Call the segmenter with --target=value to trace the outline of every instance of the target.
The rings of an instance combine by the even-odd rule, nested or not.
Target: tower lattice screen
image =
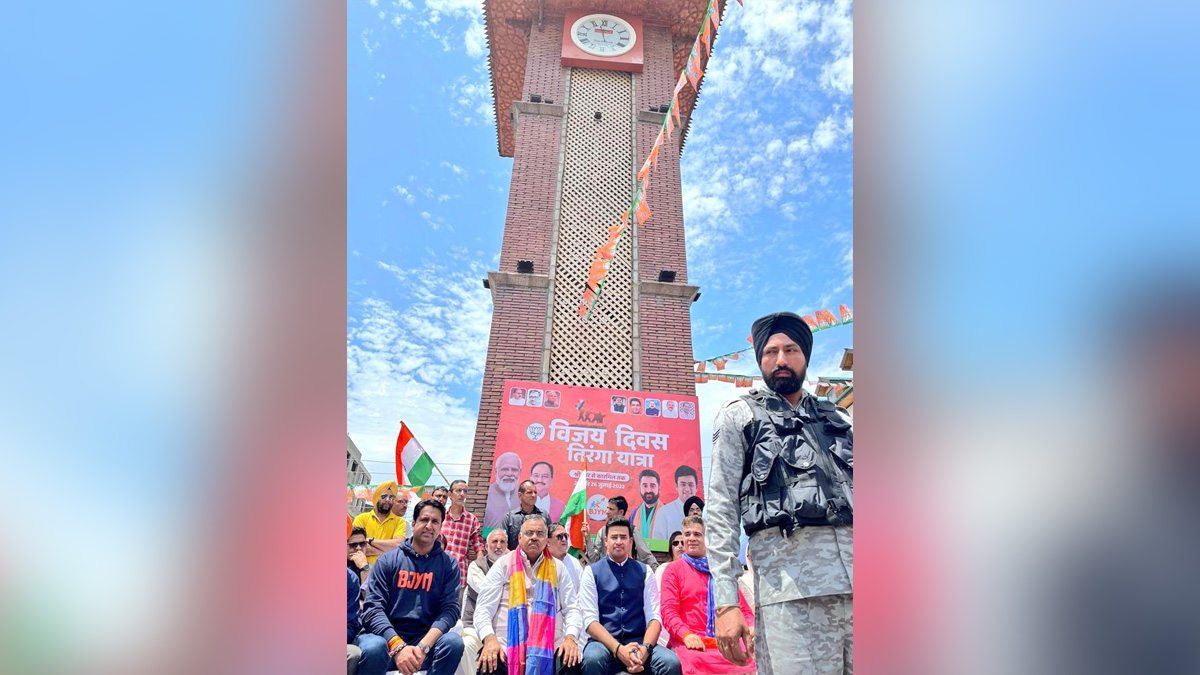
[[[595,251],[607,240],[608,228],[619,223],[620,216],[632,200],[632,81],[629,73],[576,68],[571,72],[567,116],[567,131],[557,246],[549,382],[558,384],[625,389],[633,387],[633,349],[631,237],[626,235],[618,248],[602,293],[587,321],[576,313]]]

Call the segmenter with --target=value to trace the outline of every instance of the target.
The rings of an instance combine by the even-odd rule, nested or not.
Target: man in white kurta
[[[525,572],[527,607],[532,608],[538,567],[542,564],[547,538],[547,529],[541,516],[535,515],[524,520],[520,531],[517,550],[500,557],[488,572],[478,597],[474,618],[474,627],[483,644],[479,662],[479,672],[485,674],[506,671],[510,586],[510,579],[515,556],[522,556]],[[556,673],[578,673],[581,656],[579,642],[581,630],[581,616],[578,608],[576,588],[567,567],[551,557],[555,565],[556,590],[554,643],[556,658]]]

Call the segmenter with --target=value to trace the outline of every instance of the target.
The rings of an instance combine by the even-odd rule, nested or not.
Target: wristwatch
[[[431,648],[424,643],[419,643],[415,646],[422,651],[422,656],[427,656]]]
[[[651,643],[642,643],[641,646],[646,652],[648,655],[654,645]]]

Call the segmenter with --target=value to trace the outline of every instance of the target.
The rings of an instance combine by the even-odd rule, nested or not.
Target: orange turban
[[[395,496],[397,493],[397,483],[394,481],[386,481],[376,487],[372,495],[372,504],[377,503],[381,496],[389,492]]]

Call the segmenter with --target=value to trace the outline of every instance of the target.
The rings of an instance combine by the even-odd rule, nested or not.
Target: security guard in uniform
[[[733,663],[745,663],[752,648],[761,675],[852,673],[853,595],[853,436],[850,418],[841,408],[807,394],[802,388],[814,340],[810,328],[797,314],[782,312],[759,318],[752,326],[753,348],[768,389],[759,389],[723,405],[716,418],[707,508],[710,563],[713,570],[716,636],[721,653]],[[753,560],[757,636],[746,624],[738,608],[738,574],[739,522],[749,536],[748,549]]]

